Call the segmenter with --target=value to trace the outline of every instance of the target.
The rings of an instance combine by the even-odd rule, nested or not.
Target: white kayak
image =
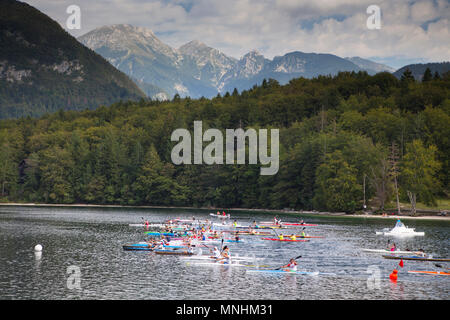
[[[195,256],[181,257],[180,258],[180,259],[185,260],[205,260],[210,261],[208,260],[214,261],[215,259],[214,257],[205,255],[193,255]],[[247,256],[234,256],[233,254],[232,259],[233,260],[262,260],[265,258],[259,258]]]
[[[224,215],[220,215],[212,213],[209,214],[209,215],[217,218],[224,219],[229,219],[231,218],[230,214]]]
[[[367,252],[375,253],[392,254],[408,254],[421,255],[425,255],[425,253],[420,251],[409,251],[397,250],[393,251],[380,249],[362,249],[362,251]]]
[[[206,266],[214,266],[233,267],[248,267],[248,265],[246,265],[234,262],[229,263],[211,262],[186,262],[187,265]]]

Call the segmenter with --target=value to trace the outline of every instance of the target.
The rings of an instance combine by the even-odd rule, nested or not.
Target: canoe
[[[279,270],[259,269],[254,269],[250,270],[246,270],[246,273],[258,273],[277,274],[290,274],[309,275],[313,276],[320,275],[337,275],[334,273],[324,273],[316,271],[315,272],[301,271],[291,271]]]
[[[153,251],[157,254],[170,255],[194,255],[192,254],[194,253],[183,250],[168,250],[156,249]]]
[[[362,249],[362,251],[367,252],[376,253],[380,253],[399,254],[413,254],[419,256],[422,254],[426,254],[419,251],[405,251],[399,250],[393,251],[381,249]]]
[[[307,242],[311,240],[299,239],[295,240],[289,239],[284,239],[282,240],[278,238],[260,238],[263,240],[277,241],[294,242]]]
[[[450,275],[450,272],[434,271],[408,271],[408,273],[426,274],[435,275]]]
[[[396,256],[384,255],[381,257],[388,259],[401,259],[405,260],[424,261],[434,261],[439,262],[437,261],[445,262],[449,262],[450,260],[450,259],[440,258],[428,258],[420,256]]]

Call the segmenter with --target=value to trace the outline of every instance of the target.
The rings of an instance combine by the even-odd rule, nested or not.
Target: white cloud
[[[421,58],[431,61],[450,60],[449,38],[450,4],[448,0],[334,0],[194,0],[154,0],[150,1],[138,0],[104,0],[100,1],[82,0],[28,0],[26,2],[36,7],[63,25],[68,17],[64,10],[71,4],[80,5],[82,13],[82,30],[77,32],[68,30],[77,37],[99,26],[125,23],[150,28],[165,42],[176,48],[192,39],[197,39],[230,55],[238,58],[252,49],[256,49],[269,58],[292,51],[318,52],[331,53],[343,56],[377,57],[381,59],[390,57]],[[382,13],[382,30],[368,30],[366,26],[367,15],[366,8],[372,4],[380,5]]]

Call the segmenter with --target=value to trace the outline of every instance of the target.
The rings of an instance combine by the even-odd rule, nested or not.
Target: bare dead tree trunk
[[[395,188],[396,195],[396,199],[398,215],[402,214],[401,213],[399,198],[398,187],[397,182],[397,178],[398,177],[394,176]]]
[[[407,191],[408,196],[410,200],[411,206],[411,215],[414,216],[416,215],[416,194],[410,191]]]

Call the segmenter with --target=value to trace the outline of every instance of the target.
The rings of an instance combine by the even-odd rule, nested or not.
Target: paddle
[[[303,257],[301,255],[293,259],[296,260],[298,260],[296,259]],[[282,268],[283,267],[280,267],[273,270],[278,270]]]

